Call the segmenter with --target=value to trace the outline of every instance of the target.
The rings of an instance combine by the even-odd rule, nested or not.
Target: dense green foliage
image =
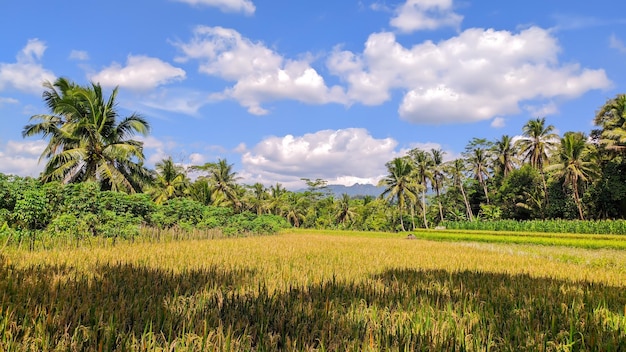
[[[23,245],[26,239],[33,250],[36,243],[45,247],[48,242],[60,242],[80,244],[83,240],[108,238],[114,241],[118,239],[133,239],[140,235],[144,228],[153,227],[166,230],[174,227],[183,230],[201,230],[218,229],[223,235],[260,234],[274,233],[281,229],[290,226],[285,219],[271,214],[258,215],[249,212],[234,214],[231,208],[206,205],[188,198],[175,198],[160,204],[153,202],[149,195],[141,193],[129,194],[109,190],[101,191],[99,183],[91,182],[76,183],[65,185],[58,183],[41,183],[34,179],[0,175],[0,237],[10,244]]]
[[[22,241],[28,238],[31,248],[38,239],[55,236],[76,239],[97,237],[114,238],[135,238],[140,232],[140,226],[153,226],[163,230],[174,228],[186,230],[219,229],[225,233],[272,231],[287,224],[302,228],[392,231],[404,231],[445,225],[451,227],[450,222],[514,220],[577,219],[626,219],[626,139],[623,132],[626,119],[626,99],[622,94],[602,105],[594,121],[598,128],[587,135],[583,132],[566,132],[560,137],[544,118],[532,119],[525,124],[518,139],[506,135],[493,141],[480,138],[471,138],[461,158],[445,162],[445,153],[440,150],[412,150],[386,164],[388,174],[379,182],[384,188],[380,197],[336,197],[327,193],[325,180],[303,178],[309,188],[301,192],[288,191],[279,184],[267,187],[262,184],[242,185],[233,165],[223,159],[186,168],[177,164],[169,157],[156,164],[155,170],[146,170],[143,165],[143,147],[140,141],[129,139],[136,133],[148,133],[148,122],[136,113],[121,120],[115,108],[116,90],[107,98],[98,84],[79,86],[63,77],[52,83],[46,83],[43,97],[51,113],[33,116],[23,132],[24,136],[41,135],[49,142],[41,157],[48,162],[39,180],[0,175],[0,231]],[[584,225],[592,229],[598,225]]]

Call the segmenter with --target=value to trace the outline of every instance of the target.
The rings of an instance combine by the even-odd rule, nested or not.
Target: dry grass
[[[151,350],[155,349],[202,350],[444,350],[616,350],[626,348],[626,252],[615,250],[593,250],[559,247],[408,240],[402,235],[381,234],[288,232],[275,236],[159,243],[122,243],[115,247],[31,252],[11,250],[5,254],[0,273],[0,344],[8,350],[99,350]]]

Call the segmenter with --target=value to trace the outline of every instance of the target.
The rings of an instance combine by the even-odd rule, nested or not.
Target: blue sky
[[[472,137],[495,139],[505,134],[516,136],[529,119],[543,116],[560,131],[591,131],[594,112],[608,99],[626,91],[626,3],[619,1],[528,1],[378,0],[305,1],[283,0],[175,0],[91,1],[65,0],[61,2],[25,0],[0,2],[0,172],[36,176],[44,166],[37,160],[46,142],[38,138],[22,139],[21,131],[31,115],[47,112],[41,100],[42,82],[64,76],[82,84],[99,81],[109,91],[119,85],[118,103],[121,115],[139,112],[151,122],[153,132],[143,140],[148,167],[168,156],[186,166],[225,159],[234,164],[242,183],[280,184],[298,189],[301,177],[326,179],[330,184],[374,183],[386,172],[385,163],[412,148],[443,148],[449,160],[458,156]]]

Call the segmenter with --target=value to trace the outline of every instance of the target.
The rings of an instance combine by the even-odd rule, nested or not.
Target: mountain
[[[328,185],[327,187],[330,193],[336,197],[340,197],[344,193],[348,194],[350,197],[363,196],[369,195],[374,197],[378,197],[384,191],[385,187],[378,187],[374,185],[370,184],[358,184],[358,183],[351,186],[337,185]]]

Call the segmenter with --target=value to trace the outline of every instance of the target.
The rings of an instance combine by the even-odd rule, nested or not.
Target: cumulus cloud
[[[556,40],[548,30],[532,27],[517,33],[476,28],[467,30],[452,38],[436,43],[428,41],[407,48],[397,42],[393,33],[383,32],[370,35],[361,54],[336,49],[326,62],[330,72],[338,76],[348,85],[347,96],[352,101],[368,105],[377,105],[389,100],[391,90],[398,89],[406,92],[398,109],[400,116],[409,122],[434,124],[478,121],[518,113],[522,103],[533,100],[543,101],[555,98],[568,99],[575,98],[590,90],[608,88],[611,84],[603,69],[585,69],[574,63],[560,64],[558,58],[560,48]]]
[[[10,88],[29,93],[41,93],[43,89],[41,84],[45,81],[54,81],[57,77],[50,71],[45,69],[42,65],[40,61],[46,49],[45,43],[37,39],[30,39],[22,50],[17,54],[15,63],[0,63],[0,91]]]
[[[375,139],[367,130],[360,128],[350,128],[337,130],[324,130],[299,136],[288,135],[281,137],[269,137],[263,140],[242,155],[243,175],[247,182],[259,182],[267,184],[279,182],[287,186],[294,187],[301,184],[300,178],[304,177],[314,179],[320,178],[327,180],[331,184],[339,183],[349,185],[356,183],[376,183],[386,172],[385,163],[399,155],[396,149],[397,143],[393,138]]]
[[[225,12],[241,12],[247,15],[251,15],[255,13],[256,8],[252,1],[248,0],[175,0],[177,1],[186,3],[192,5],[202,5],[212,7],[216,7]]]
[[[458,28],[464,17],[453,11],[453,4],[452,0],[407,0],[403,5],[399,6],[396,12],[396,16],[391,19],[390,24],[402,32],[412,32],[420,30],[432,30],[444,27],[451,27]]]
[[[131,55],[127,58],[126,67],[116,63],[89,77],[92,81],[98,82],[104,86],[112,87],[117,86],[124,87],[133,90],[149,90],[161,85],[185,79],[186,75],[185,70],[173,66],[156,58],[141,55],[135,56]]]
[[[252,114],[261,115],[269,112],[260,105],[265,102],[283,99],[289,99],[311,104],[346,103],[344,90],[339,86],[328,87],[323,78],[310,64],[308,59],[294,60],[286,59],[261,43],[255,42],[243,37],[235,30],[219,27],[198,26],[194,31],[194,36],[189,42],[174,44],[185,54],[177,60],[183,62],[193,59],[200,61],[200,71],[208,75],[220,77],[226,80],[236,82],[233,86],[219,93],[212,95],[213,99],[235,99]]]
[[[39,157],[46,145],[46,142],[42,141],[15,141],[9,140],[5,145],[0,144],[0,173],[17,175],[22,176],[36,176],[43,170],[43,164],[39,164]]]

